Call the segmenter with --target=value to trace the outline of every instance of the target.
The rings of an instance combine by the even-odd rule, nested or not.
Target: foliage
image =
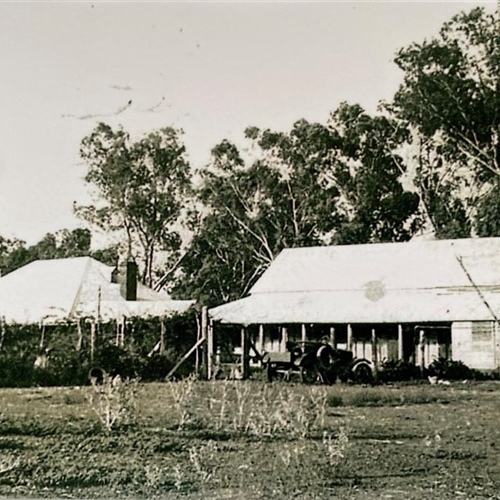
[[[491,182],[491,188],[487,191],[484,194],[479,201],[477,208],[476,225],[477,234],[481,237],[500,237],[500,220],[498,216],[500,212],[500,179]]]
[[[329,126],[339,138],[340,147],[336,155],[336,165],[328,175],[330,181],[340,187],[347,217],[345,222],[338,230],[334,238],[335,243],[351,244],[377,242],[406,241],[419,229],[420,220],[417,216],[418,198],[415,194],[404,190],[400,179],[404,172],[402,161],[396,151],[400,143],[406,138],[407,132],[389,117],[382,115],[371,117],[358,105],[349,105],[344,103],[331,115]]]
[[[403,360],[387,360],[380,364],[378,375],[378,379],[383,382],[396,382],[413,380],[422,378],[422,372],[420,368],[413,363]]]
[[[77,207],[76,214],[107,231],[126,230],[128,249],[130,255],[135,249],[135,245],[139,245],[143,265],[142,282],[152,286],[154,275],[154,263],[157,252],[164,251],[176,253],[180,247],[180,235],[174,227],[181,214],[185,196],[189,189],[190,178],[189,165],[186,159],[185,148],[180,141],[181,132],[172,128],[165,128],[152,132],[135,143],[123,129],[115,130],[101,122],[81,143],[80,153],[88,168],[85,180],[96,188],[100,200],[97,205]]]
[[[0,387],[24,387],[36,385],[46,386],[59,385],[83,385],[88,383],[90,369],[98,368],[113,376],[119,375],[123,378],[139,378],[146,381],[162,380],[182,355],[195,343],[197,334],[195,318],[191,312],[165,320],[165,351],[161,353],[152,349],[158,344],[160,333],[160,323],[158,319],[145,320],[137,318],[128,321],[124,346],[116,345],[116,327],[115,323],[101,324],[96,336],[94,357],[91,362],[90,349],[90,325],[82,321],[81,328],[81,337],[75,324],[70,323],[40,328],[36,325],[6,325],[4,341],[0,353]],[[191,359],[184,363],[177,375],[185,376],[194,370],[194,363]],[[45,366],[35,366],[35,362],[40,355],[46,356],[47,362]]]
[[[224,141],[213,149],[211,166],[200,173],[202,182],[197,194],[204,207],[196,224],[200,228],[194,236],[188,255],[183,263],[183,270],[187,277],[187,287],[177,287],[187,293],[194,292],[195,296],[203,297],[210,302],[233,299],[243,294],[274,258],[280,250],[286,246],[318,244],[320,236],[333,227],[337,216],[335,200],[338,196],[335,188],[325,189],[320,185],[319,176],[321,165],[311,160],[312,150],[304,154],[304,158],[292,165],[282,165],[279,161],[268,162],[257,160],[246,166],[235,145]],[[290,135],[290,141],[296,141],[297,149],[310,146],[300,143],[303,129],[310,128],[321,140],[324,130],[314,130],[316,126],[303,123],[296,125]],[[311,141],[311,149],[316,145]]]
[[[435,376],[442,380],[467,380],[485,378],[485,376],[479,372],[470,368],[461,361],[455,361],[443,358],[439,358],[431,363],[426,370],[427,375],[431,376]]]
[[[39,242],[34,245],[27,247],[24,241],[15,239],[11,240],[0,237],[0,268],[2,274],[6,274],[35,260],[86,256],[90,254],[91,238],[91,232],[87,229],[78,228],[73,230],[61,230],[54,233],[47,233]]]
[[[470,234],[476,200],[484,194],[484,185],[496,179],[500,173],[500,124],[497,110],[500,106],[499,77],[498,69],[500,62],[500,31],[496,14],[487,14],[482,8],[476,8],[467,13],[460,13],[444,25],[437,36],[420,44],[414,43],[400,50],[396,58],[396,63],[404,72],[404,81],[395,96],[393,104],[389,107],[394,114],[414,130],[413,145],[418,151],[416,155],[416,186],[427,216],[439,237],[458,237]]]
[[[471,166],[479,170],[483,176],[498,175],[500,171],[498,116],[496,111],[500,105],[498,90],[499,78],[498,69],[500,61],[500,35],[495,14],[486,14],[484,9],[476,8],[468,13],[461,13],[443,26],[438,36],[419,45],[413,44],[397,53],[396,63],[405,72],[404,83],[395,96],[395,103],[402,115],[411,123],[417,126],[424,136],[431,137],[438,132],[443,133],[444,144],[441,151],[444,159],[459,160],[466,164],[471,160]]]
[[[418,226],[416,215],[419,197],[402,189],[399,179],[401,172],[391,150],[398,142],[400,133],[388,118],[368,116],[361,107],[342,104],[327,125],[299,120],[288,134],[248,127],[246,135],[252,146],[251,157],[245,161],[234,144],[224,141],[213,148],[211,164],[200,172],[200,186],[196,194],[202,207],[194,216],[192,223],[195,234],[182,265],[184,277],[173,291],[178,294],[194,296],[209,304],[238,298],[247,293],[250,287],[283,248],[338,243],[361,243],[373,241],[405,241],[412,235]]]

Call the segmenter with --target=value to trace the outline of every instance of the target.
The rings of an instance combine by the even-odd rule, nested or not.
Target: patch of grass
[[[0,451],[7,451],[22,450],[26,447],[23,443],[16,440],[4,439],[0,439]]]
[[[0,422],[0,436],[20,436],[41,437],[54,436],[62,431],[53,423],[38,423],[31,420],[22,420],[18,421],[17,419],[2,419]]]
[[[343,397],[337,394],[330,394],[327,399],[327,403],[329,407],[340,407],[344,406],[344,402]]]
[[[239,382],[208,383],[195,381],[186,414],[175,406],[170,384],[138,385],[136,419],[133,425],[121,425],[110,433],[104,431],[96,414],[85,404],[64,404],[66,394],[79,397],[92,389],[0,391],[0,496],[103,498],[161,498],[195,500],[207,498],[283,499],[287,498],[346,498],[357,500],[388,497],[427,500],[461,498],[494,498],[500,488],[500,472],[496,451],[500,445],[500,435],[496,418],[500,404],[500,384],[488,383],[453,384],[447,387],[424,385],[362,387],[343,385],[320,387],[281,383]],[[342,411],[324,411],[329,408],[342,407]]]
[[[85,403],[87,401],[84,394],[81,392],[68,392],[63,395],[63,404],[68,405],[81,405]]]
[[[428,386],[408,386],[400,388],[381,387],[361,388],[354,387],[350,390],[330,393],[327,398],[327,404],[331,407],[363,407],[386,406],[397,406],[441,403],[439,404],[446,404],[450,401],[444,391],[436,390]]]

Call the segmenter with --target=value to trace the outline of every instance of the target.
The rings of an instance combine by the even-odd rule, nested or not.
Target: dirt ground
[[[135,410],[110,432],[106,431],[87,399],[93,388],[4,389],[0,391],[0,496],[48,498],[244,498],[415,499],[500,498],[500,382],[460,383],[437,385],[359,387],[338,385],[326,388],[281,383],[267,384],[249,381],[228,384],[195,382],[189,386],[170,384],[146,384],[137,386]]]

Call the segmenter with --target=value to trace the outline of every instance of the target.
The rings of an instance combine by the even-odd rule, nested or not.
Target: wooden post
[[[286,350],[286,345],[288,341],[288,331],[286,327],[282,327],[281,331],[282,335],[281,334],[280,352],[285,352]]]
[[[264,329],[264,325],[260,324],[262,325],[259,325],[259,335],[258,340],[259,346],[259,350],[261,353],[264,349],[265,335]]]
[[[202,337],[201,332],[201,323],[199,315],[195,312],[195,319],[197,327],[197,335],[196,333],[197,344],[199,343]],[[195,352],[195,372],[198,376],[200,373],[200,349],[196,349]]]
[[[125,343],[125,337],[127,326],[127,320],[126,316],[123,316],[122,319],[122,324],[120,342],[120,346],[123,347],[124,347]]]
[[[424,330],[420,330],[419,333],[419,365],[422,369],[425,368],[425,343],[426,339],[425,332]]]
[[[404,353],[403,334],[403,328],[402,324],[398,324],[398,360],[403,360],[404,358]]]
[[[250,374],[250,365],[249,346],[250,344],[248,336],[248,331],[246,327],[241,327],[241,369],[242,379],[247,379]]]
[[[165,318],[161,316],[160,321],[160,354],[163,354],[165,350]]]
[[[378,345],[377,340],[376,329],[372,327],[371,334],[371,341],[372,361],[376,371],[378,364],[378,351],[377,353]]]
[[[91,324],[90,337],[90,359],[91,363],[93,362],[94,358],[95,349],[96,331],[96,322],[92,320]]]
[[[116,330],[115,341],[115,345],[118,347],[120,344],[120,338],[121,336],[120,331],[122,326],[120,320],[118,319],[116,319]]]
[[[347,350],[349,351],[353,351],[353,333],[351,324],[348,324],[347,327]]]
[[[101,304],[102,294],[101,287],[98,287],[97,309],[97,321],[100,322],[101,316]]]
[[[44,347],[45,341],[45,325],[43,322],[41,325],[41,331],[39,349],[41,352]]]
[[[5,333],[6,329],[5,324],[5,319],[4,317],[0,317],[0,351],[2,350],[5,337]]]
[[[301,327],[301,340],[302,342],[306,342],[307,340],[307,328],[305,324],[302,324]]]
[[[498,369],[498,356],[499,352],[498,351],[499,347],[498,326],[498,321],[495,321],[493,327],[493,351],[494,367]],[[453,359],[452,344],[452,342],[449,347],[449,359]],[[0,340],[0,351],[1,349],[1,338]],[[452,336],[452,331],[451,334]]]
[[[82,330],[81,319],[79,318],[76,325],[77,327],[77,339],[76,350],[77,352],[81,351],[83,342],[83,335]]]
[[[204,342],[199,345],[202,345],[202,371],[203,377],[208,379],[211,374],[211,368],[210,364],[211,362],[208,355],[208,351],[207,344]],[[201,310],[201,338],[206,341],[208,337],[208,310],[207,306],[203,306]]]
[[[214,363],[215,347],[214,330],[214,326],[212,320],[209,320],[207,328],[207,358],[208,362],[207,369],[207,377],[209,380],[213,378],[215,374],[214,371]]]
[[[330,343],[333,348],[336,349],[337,344],[336,337],[335,329],[334,327],[330,327]]]

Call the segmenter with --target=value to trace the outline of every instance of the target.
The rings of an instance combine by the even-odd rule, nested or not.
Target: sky
[[[249,126],[288,131],[297,119],[325,122],[332,111],[342,102],[357,103],[374,113],[380,100],[390,100],[403,78],[393,61],[397,50],[435,35],[443,23],[457,13],[481,5],[493,11],[497,2],[378,2],[202,2],[0,2],[0,236],[38,242],[46,233],[65,228],[84,227],[73,215],[73,205],[92,202],[89,186],[84,183],[85,167],[79,156],[80,141],[101,121],[115,127],[121,126],[137,138],[155,129],[171,125],[184,130],[183,138],[192,166],[201,167],[209,161],[210,149],[225,138],[243,146],[243,132]]]

